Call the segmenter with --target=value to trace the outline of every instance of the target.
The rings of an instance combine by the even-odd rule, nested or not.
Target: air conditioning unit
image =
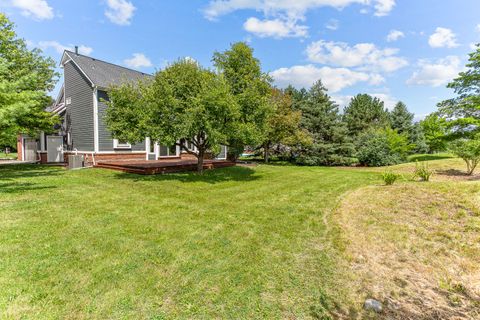
[[[84,167],[84,159],[83,155],[69,155],[68,158],[68,169],[79,169]]]

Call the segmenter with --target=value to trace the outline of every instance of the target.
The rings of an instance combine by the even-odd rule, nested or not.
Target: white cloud
[[[252,10],[261,11],[266,15],[284,14],[289,16],[304,17],[307,10],[323,7],[333,7],[338,9],[342,9],[352,4],[373,5],[375,11],[375,15],[380,16],[387,15],[393,8],[395,4],[395,0],[294,0],[278,0],[274,1],[270,0],[211,0],[203,12],[208,19],[214,19],[238,10]]]
[[[370,93],[368,94],[379,99],[384,102],[384,106],[389,110],[392,110],[399,101],[399,100],[389,94],[383,93]]]
[[[331,19],[326,25],[326,27],[327,29],[335,31],[336,30],[339,28],[339,21],[335,19]]]
[[[377,85],[383,82],[384,78],[378,74],[369,74],[369,73],[353,71],[347,68],[317,67],[313,65],[301,65],[288,68],[281,68],[274,71],[271,74],[278,86],[285,87],[290,84],[299,87],[311,87],[317,80],[322,80],[323,84],[333,93],[338,92],[345,88],[350,87],[360,82],[365,82],[373,85]]]
[[[133,16],[134,12],[136,8],[130,1],[124,0],[107,0],[108,9],[105,10],[105,16],[113,23],[120,25],[129,25]]]
[[[459,57],[455,56],[450,56],[433,62],[428,60],[421,60],[418,62],[419,70],[415,71],[411,77],[411,78],[407,80],[407,84],[412,85],[424,85],[428,86],[437,87],[444,85],[455,78],[462,69],[461,65],[461,61]]]
[[[43,50],[50,48],[53,48],[57,53],[62,54],[64,50],[74,51],[74,45],[63,45],[56,41],[39,41],[38,46]],[[78,49],[80,54],[89,55],[93,52],[93,48],[84,45],[80,45]]]
[[[307,10],[316,9],[322,7],[333,7],[339,10],[353,4],[360,4],[374,7],[376,16],[383,16],[388,14],[393,8],[395,4],[395,0],[294,0],[211,0],[204,10],[205,17],[210,20],[214,20],[221,16],[225,15],[238,10],[255,10],[264,14],[266,20],[260,20],[256,18],[249,18],[244,25],[245,29],[249,30],[264,37],[270,36],[277,37],[284,37],[279,35],[287,34],[289,36],[305,37],[307,34],[307,27],[303,25],[299,25],[299,21],[305,21]]]
[[[398,49],[389,48],[381,49],[377,48],[373,43],[362,43],[351,46],[342,42],[329,42],[321,40],[310,44],[307,48],[306,52],[308,59],[312,62],[324,64],[330,64],[343,67],[358,67],[364,70],[368,70],[378,72],[393,72],[408,65],[408,61],[404,58],[397,56]]]
[[[405,35],[402,31],[396,30],[391,30],[388,35],[387,37],[387,41],[389,42],[393,42],[405,37]]]
[[[54,17],[54,13],[52,7],[50,7],[46,0],[12,0],[11,5],[21,10],[22,15],[30,17],[30,16],[40,20],[48,19],[52,19]]]
[[[475,27],[475,31],[480,33],[480,24],[477,24],[476,29]]]
[[[458,47],[458,45],[455,33],[452,32],[452,30],[446,28],[438,27],[435,32],[429,38],[429,45],[433,48],[440,48],[444,47],[451,48]]]
[[[395,5],[395,0],[377,0],[375,6],[374,4],[375,12],[375,16],[385,16],[389,14],[393,9],[393,8]]]
[[[280,18],[269,20],[260,20],[254,17],[250,17],[244,24],[244,29],[249,32],[254,34],[260,37],[272,37],[276,38],[295,37],[306,37],[308,32],[308,27],[300,25],[298,25],[296,20],[292,19],[280,19]]]
[[[124,60],[125,65],[126,65],[131,68],[135,68],[150,67],[152,66],[152,63],[144,54],[140,53],[134,53],[132,58]]]

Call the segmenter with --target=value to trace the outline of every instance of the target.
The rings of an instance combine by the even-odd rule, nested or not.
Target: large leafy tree
[[[384,106],[384,102],[377,98],[366,94],[360,94],[354,97],[344,111],[344,121],[346,122],[349,132],[352,136],[356,136],[362,132],[372,128],[384,128],[388,123],[388,113]]]
[[[106,116],[106,122],[114,137],[131,142],[140,142],[146,137],[150,137],[152,141],[168,146],[177,145],[183,150],[197,156],[198,172],[202,172],[205,157],[209,154],[215,154],[219,152],[222,144],[226,144],[236,133],[240,124],[240,111],[227,83],[222,75],[215,73],[203,68],[194,61],[186,60],[181,60],[156,73],[153,80],[137,83],[125,83],[119,86],[113,87],[109,90],[110,101]],[[194,152],[188,148],[189,143],[198,150]]]
[[[444,101],[439,104],[439,114],[447,120],[447,124],[450,129],[449,138],[453,139],[461,137],[465,138],[472,137],[480,131],[480,45],[477,45],[476,51],[469,55],[469,61],[466,67],[466,71],[461,72],[458,77],[448,84],[448,88],[452,88],[458,97]]]
[[[35,135],[41,130],[51,131],[58,118],[44,110],[51,102],[48,92],[52,90],[56,82],[57,75],[54,70],[56,64],[52,59],[43,57],[38,49],[28,50],[25,41],[16,35],[13,24],[4,14],[0,13],[0,144],[11,145],[15,140],[16,135],[20,133]]]
[[[443,118],[436,112],[429,114],[423,121],[419,122],[425,137],[426,143],[428,146],[429,152],[438,152],[447,150],[447,143],[446,138],[448,134],[447,121]]]
[[[311,165],[335,165],[350,164],[354,146],[348,139],[347,129],[340,116],[338,105],[335,104],[327,93],[327,89],[323,85],[321,81],[317,81],[308,92],[300,105],[302,113],[302,117],[301,126],[309,132],[313,139],[313,144],[302,153],[297,161],[302,164]]]
[[[240,115],[240,124],[237,128],[236,134],[231,136],[228,143],[230,147],[231,156],[235,158],[239,156],[243,151],[246,145],[256,146],[261,144],[265,139],[268,128],[268,119],[272,112],[272,106],[270,102],[271,84],[271,80],[269,76],[261,71],[260,61],[254,57],[252,48],[243,42],[233,43],[230,49],[223,52],[216,52],[212,59],[215,66],[224,76],[229,85],[239,107]]]
[[[267,128],[264,141],[262,145],[264,152],[264,160],[268,163],[272,147],[276,145],[291,148],[298,145],[306,145],[310,143],[310,138],[308,133],[300,127],[302,112],[293,109],[292,98],[290,95],[281,90],[275,88],[272,89],[271,98],[272,112],[267,121]]]

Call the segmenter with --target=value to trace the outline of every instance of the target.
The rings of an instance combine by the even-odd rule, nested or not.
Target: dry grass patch
[[[458,158],[453,158],[449,159],[428,161],[428,168],[434,172],[431,181],[480,181],[480,169],[474,174],[470,176],[466,174],[466,165],[464,161]],[[414,174],[416,166],[416,162],[411,162],[402,164],[391,167],[393,171],[402,175],[405,180],[410,180]],[[385,168],[369,168],[369,170],[381,172],[385,170]]]
[[[475,183],[464,183],[444,182],[442,183],[404,183],[390,187],[376,186],[364,187],[348,195],[340,205],[335,217],[338,221],[346,239],[346,273],[350,274],[345,285],[351,288],[352,299],[356,307],[357,317],[369,317],[360,309],[366,298],[374,298],[386,303],[386,311],[381,317],[392,319],[480,319],[480,219],[478,205],[480,185]]]

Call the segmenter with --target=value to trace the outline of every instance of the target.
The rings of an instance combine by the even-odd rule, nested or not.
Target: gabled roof
[[[126,81],[137,81],[146,78],[151,78],[152,75],[130,69],[104,61],[66,50],[62,58],[62,65],[68,61],[71,60],[77,65],[94,86],[97,86],[101,88],[107,88],[113,84],[119,84]]]

